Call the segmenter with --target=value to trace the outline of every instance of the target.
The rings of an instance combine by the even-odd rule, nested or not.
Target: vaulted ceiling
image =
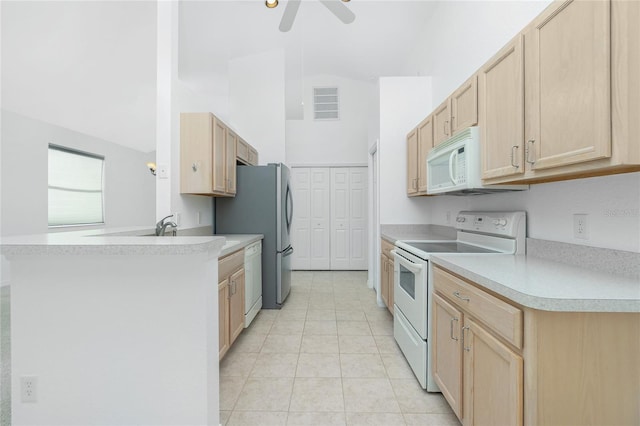
[[[2,107],[24,115],[143,151],[151,151],[155,148],[156,80],[156,5],[154,1],[107,1],[90,2],[61,1],[49,2],[1,1],[2,27]],[[417,70],[411,68],[408,58],[414,49],[418,35],[440,6],[435,1],[353,0],[346,4],[356,15],[355,21],[348,25],[341,23],[318,0],[303,0],[292,30],[286,34],[277,30],[287,0],[281,0],[278,8],[268,10],[262,0],[180,1],[179,64],[180,78],[207,94],[224,95],[227,90],[227,64],[230,59],[281,48],[286,52],[286,79],[299,79],[301,75],[326,74],[371,81],[379,76],[415,75]]]

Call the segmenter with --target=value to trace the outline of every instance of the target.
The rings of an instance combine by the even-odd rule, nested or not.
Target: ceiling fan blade
[[[278,29],[282,32],[288,32],[292,27],[298,10],[300,6],[301,0],[288,0],[287,4],[285,9]]]
[[[355,19],[355,15],[349,8],[345,6],[341,0],[318,0],[330,11],[341,21],[346,24],[352,23]]]

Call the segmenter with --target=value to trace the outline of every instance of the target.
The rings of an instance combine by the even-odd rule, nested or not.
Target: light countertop
[[[0,239],[0,253],[5,256],[26,255],[181,255],[215,251],[220,251],[220,256],[236,251],[255,241],[262,239],[263,235],[219,235],[175,236],[155,237],[153,227],[127,227],[125,228],[109,228],[6,237]],[[229,242],[224,241],[226,236]]]
[[[515,302],[525,307],[548,311],[591,312],[640,312],[640,282],[635,278],[599,272],[536,257],[515,255],[451,255],[441,254],[431,256],[432,262]]]

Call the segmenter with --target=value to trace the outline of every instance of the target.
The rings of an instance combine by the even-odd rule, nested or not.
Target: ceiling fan
[[[343,23],[348,24],[355,20],[355,14],[342,3],[347,2],[351,0],[318,0],[333,14]],[[278,29],[282,32],[288,32],[292,27],[302,0],[288,0],[287,4],[285,9]],[[266,0],[267,7],[272,8],[276,7],[278,4],[278,0]]]

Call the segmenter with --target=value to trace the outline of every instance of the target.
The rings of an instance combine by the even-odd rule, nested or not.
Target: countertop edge
[[[563,312],[640,313],[640,304],[638,300],[628,299],[585,299],[551,298],[533,295],[521,292],[499,282],[437,256],[431,256],[431,261],[435,264],[447,269],[452,272],[471,281],[484,288],[502,296],[524,307],[542,311]]]

